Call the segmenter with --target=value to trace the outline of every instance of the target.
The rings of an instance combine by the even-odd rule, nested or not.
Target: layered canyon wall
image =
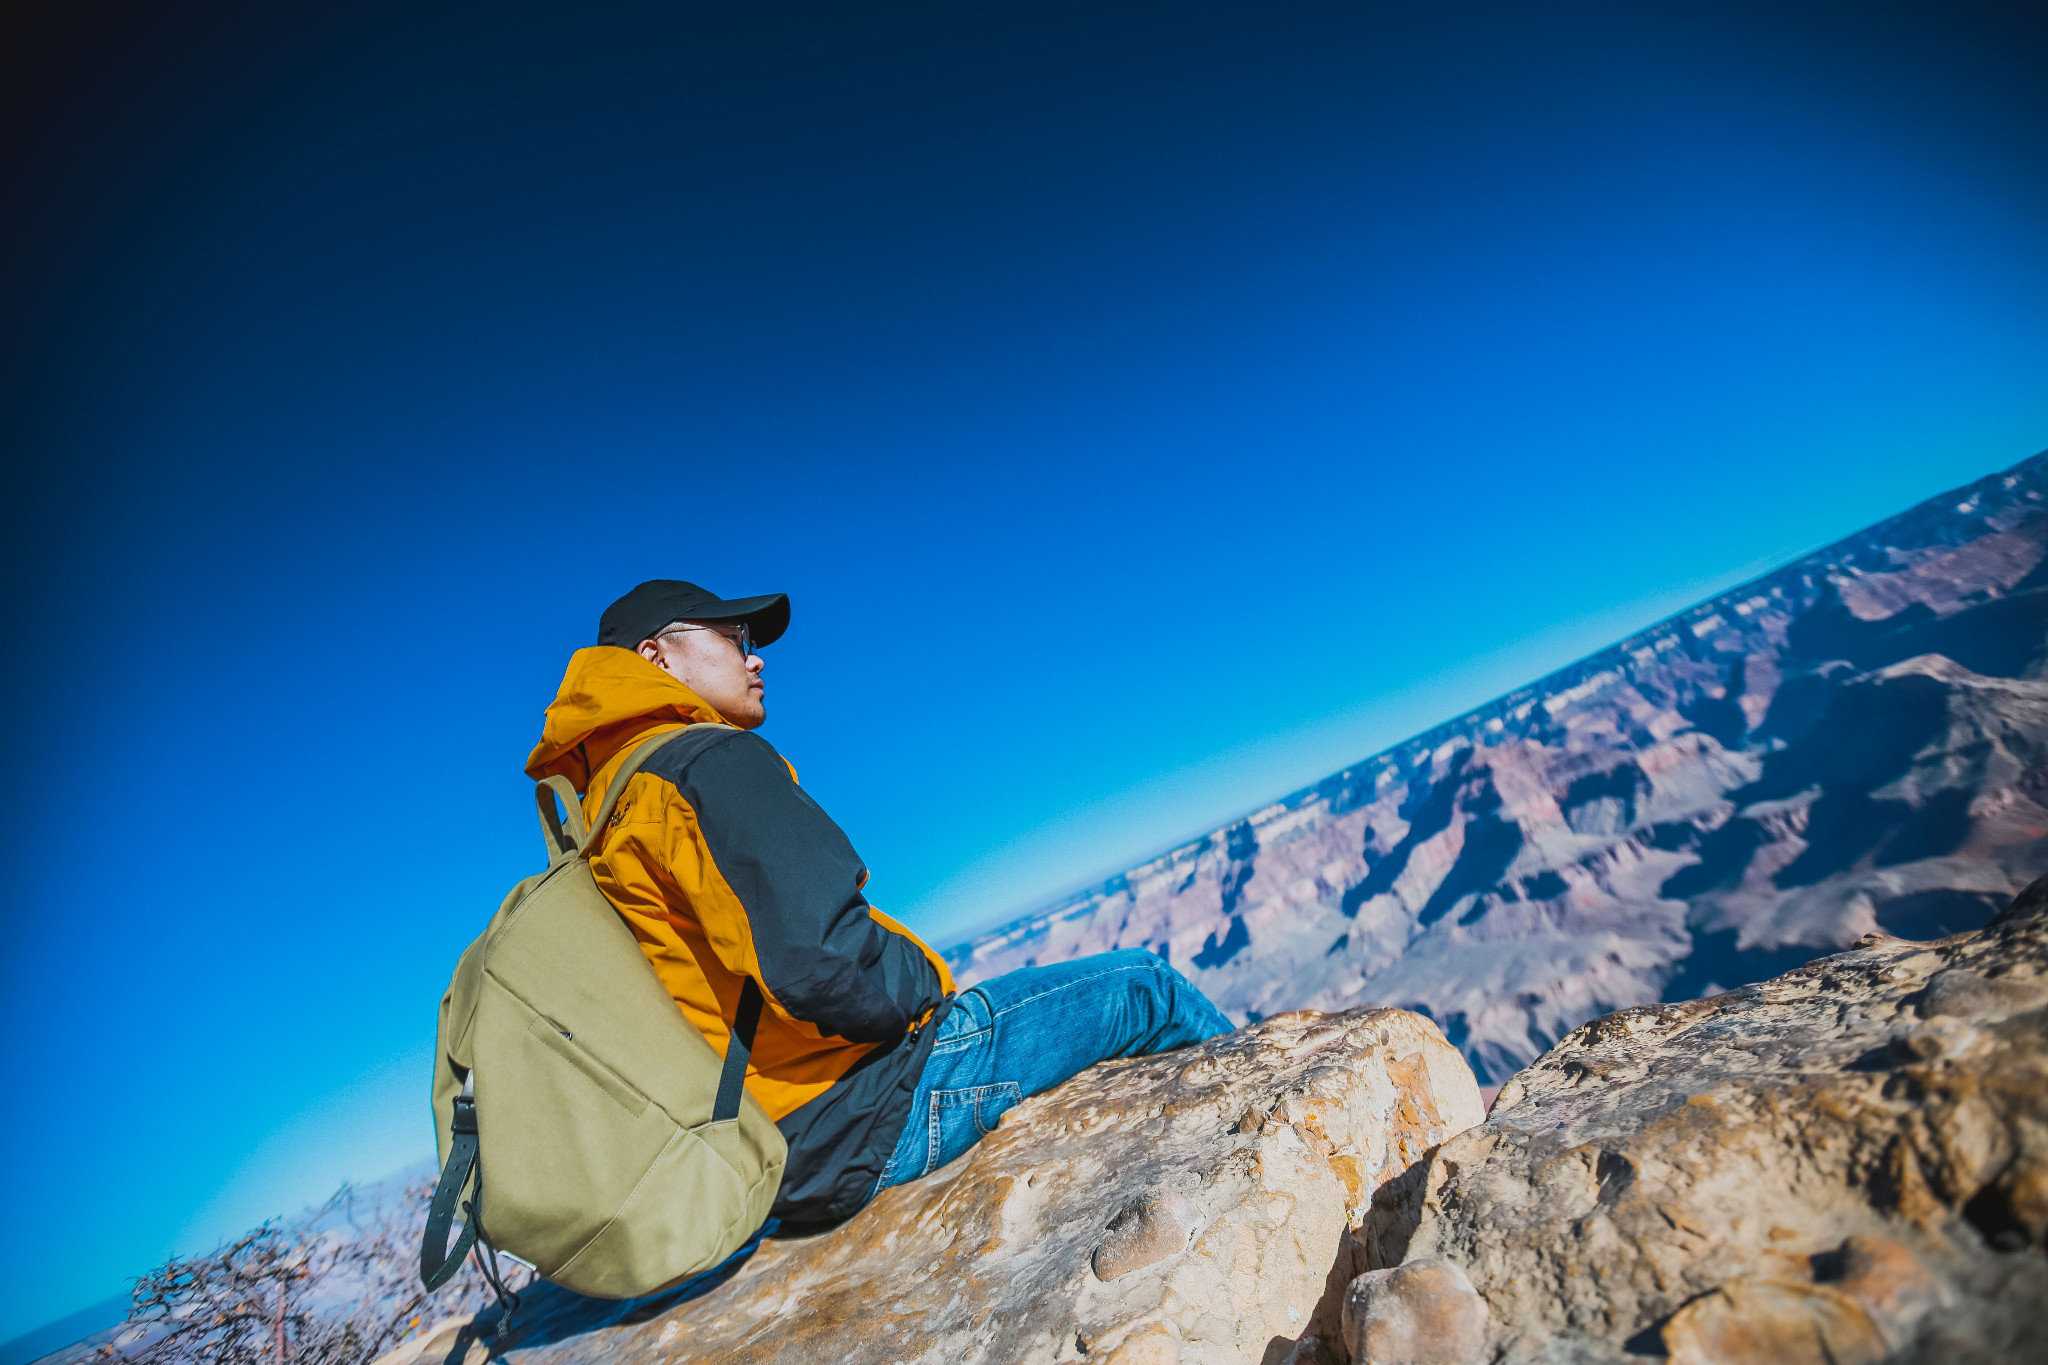
[[[1299,1008],[1406,1007],[1436,1019],[1485,1084],[1497,1085],[1584,1021],[1622,1007],[1699,997],[1780,973],[1876,930],[1918,940],[1975,928],[2048,866],[2048,454],[1924,504],[1706,603],[1054,906],[961,945],[949,955],[965,984],[1017,967],[1121,947],[1144,947],[1171,961],[1239,1021]]]

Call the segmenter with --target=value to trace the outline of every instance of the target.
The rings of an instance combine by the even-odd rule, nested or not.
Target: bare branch
[[[96,1353],[101,1360],[152,1365],[366,1365],[411,1336],[491,1303],[494,1297],[472,1262],[440,1290],[429,1296],[418,1281],[418,1250],[433,1186],[423,1181],[381,1201],[366,1200],[357,1188],[344,1184],[324,1205],[292,1223],[269,1222],[210,1254],[174,1260],[136,1282],[129,1316],[119,1337]],[[531,1280],[530,1274],[515,1268],[509,1283],[515,1290]]]

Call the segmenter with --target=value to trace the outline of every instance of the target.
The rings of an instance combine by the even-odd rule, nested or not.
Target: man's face
[[[765,722],[763,659],[744,649],[741,625],[721,622],[678,622],[638,646],[639,653],[675,677],[716,709],[727,722],[748,731]]]

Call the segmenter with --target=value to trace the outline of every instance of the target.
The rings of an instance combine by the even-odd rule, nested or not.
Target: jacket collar
[[[632,650],[611,646],[594,646],[574,652],[556,696],[545,711],[542,737],[526,761],[525,773],[536,780],[551,775],[567,776],[580,793],[587,790],[592,774],[647,732],[663,726],[724,721],[716,710],[680,681]]]

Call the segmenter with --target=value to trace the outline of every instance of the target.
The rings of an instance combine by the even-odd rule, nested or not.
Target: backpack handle
[[[554,775],[542,779],[536,789],[536,798],[550,863],[580,848],[588,835],[579,798],[567,777]],[[557,797],[561,802],[557,810]]]
[[[700,728],[736,729],[720,722],[699,722],[659,735],[642,744],[622,763],[608,785],[603,802],[586,825],[573,785],[562,776],[550,776],[537,785],[536,794],[551,864],[569,856],[589,857],[597,851],[602,835],[630,779],[656,751],[678,736]],[[560,795],[568,818],[556,813],[555,798]]]

